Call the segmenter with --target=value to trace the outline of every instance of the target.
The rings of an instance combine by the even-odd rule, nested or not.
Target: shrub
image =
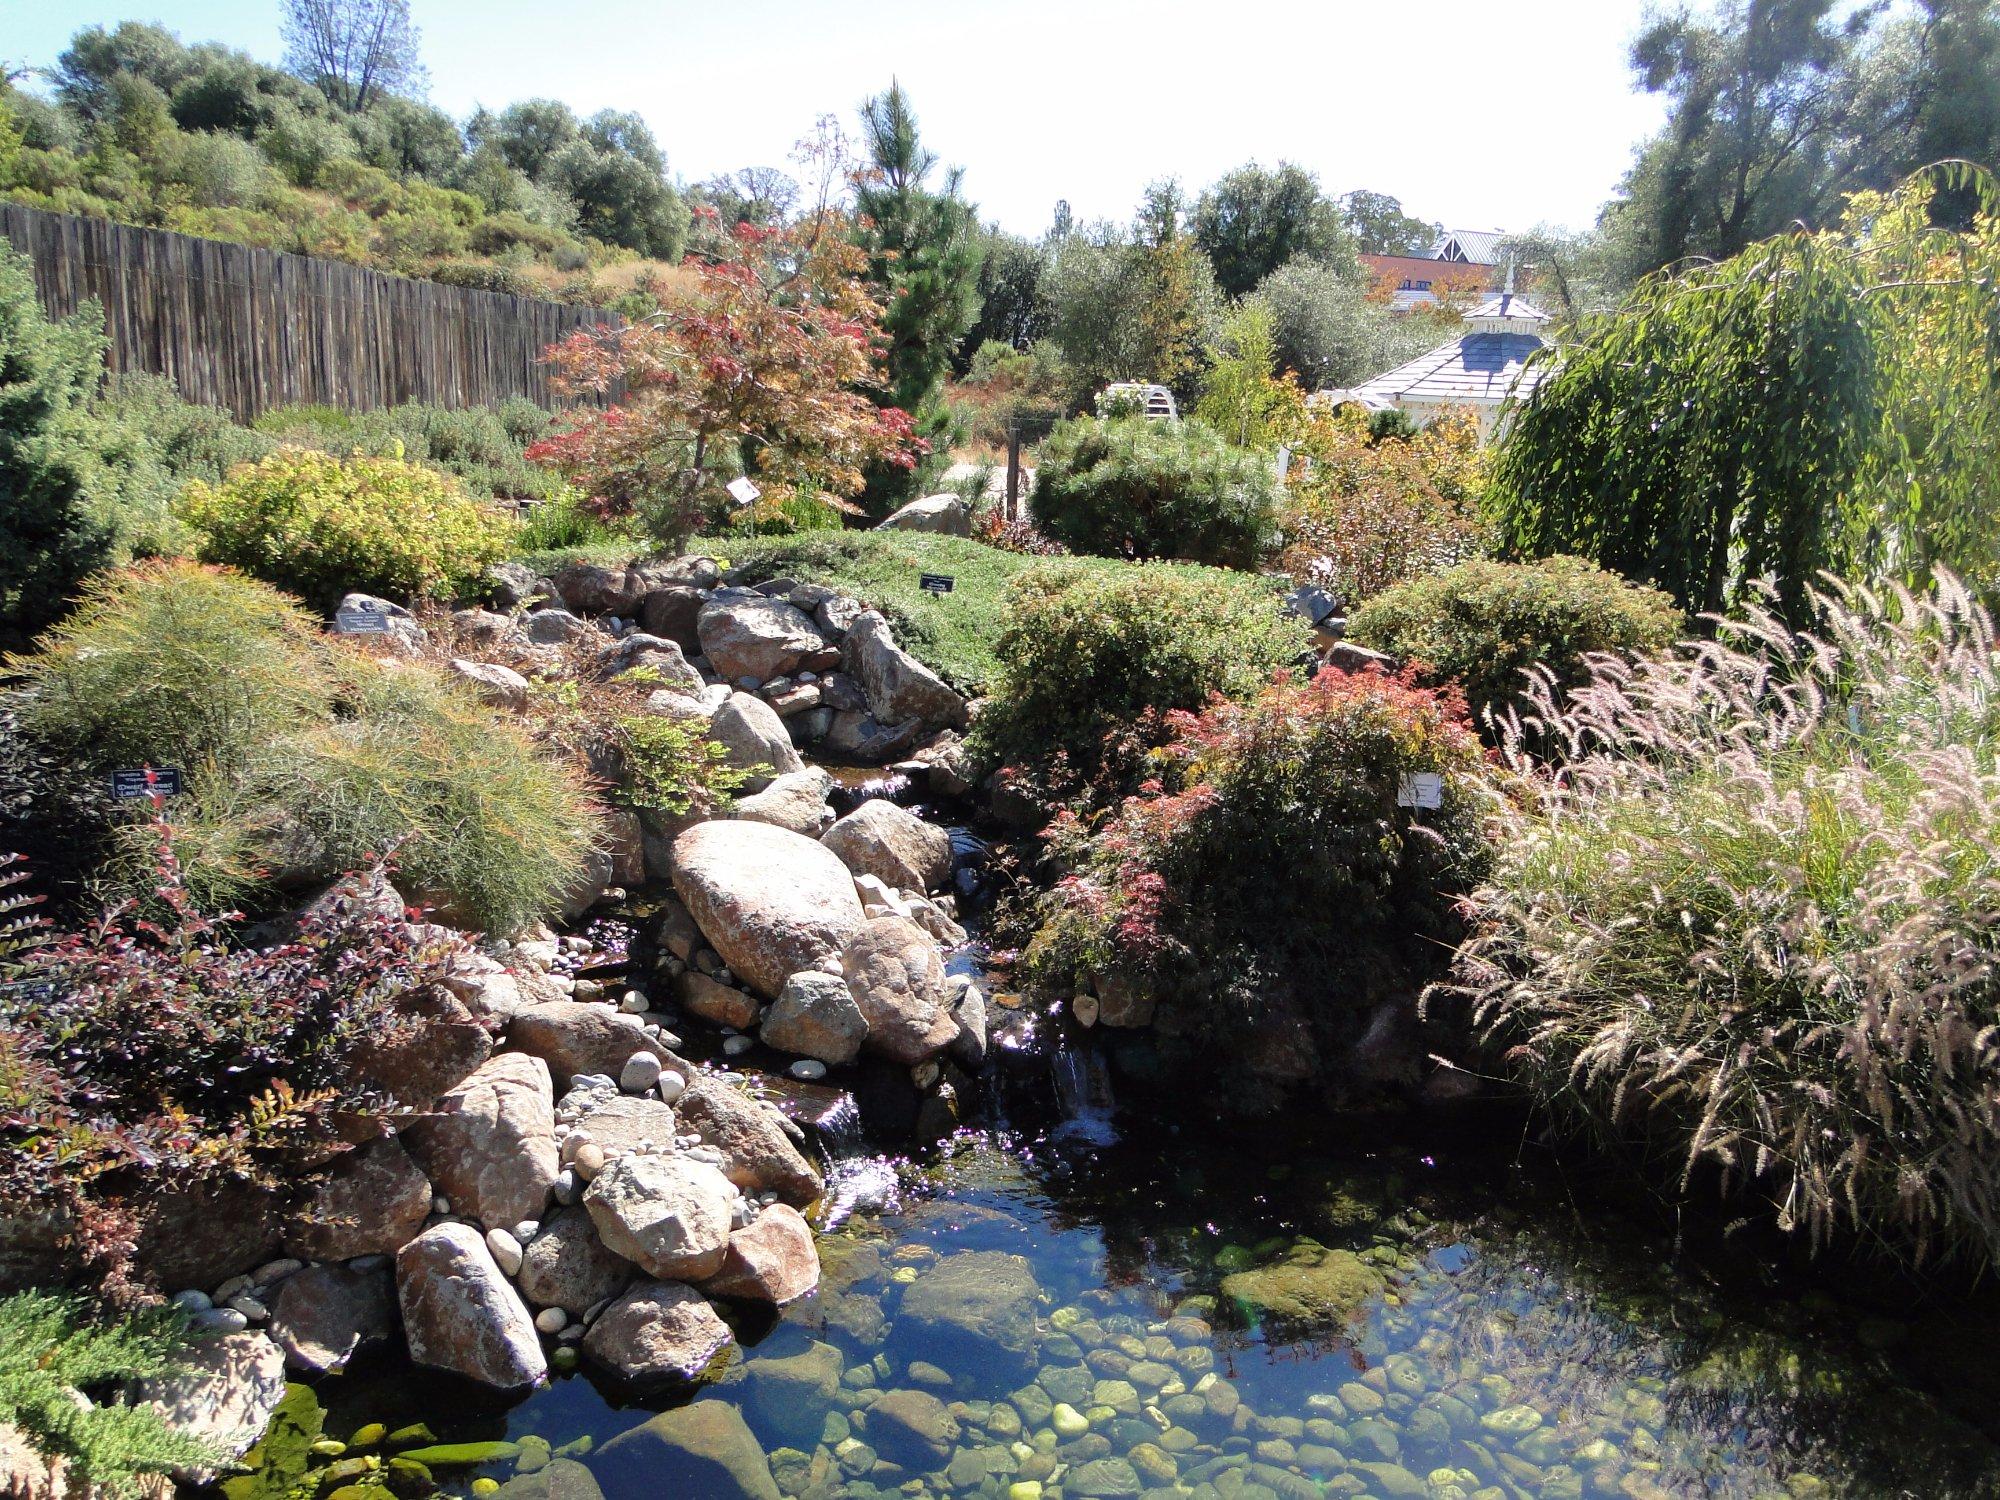
[[[1304,630],[1262,581],[1215,571],[1154,565],[1109,570],[1059,562],[1032,567],[1009,585],[1002,613],[1007,622],[998,642],[1000,677],[974,731],[981,752],[1027,775],[1040,792],[1064,800],[1095,787],[1099,795],[1126,789],[1139,755],[1162,735],[1161,713],[1202,707],[1213,694],[1246,698],[1307,648]]]
[[[285,451],[236,472],[219,484],[192,483],[180,504],[181,516],[200,533],[200,557],[228,565],[327,605],[352,589],[406,599],[440,595],[475,575],[505,553],[509,523],[498,511],[471,498],[456,481],[399,459],[333,456],[305,451]]]
[[[173,516],[173,504],[190,480],[218,483],[237,466],[266,457],[275,445],[260,434],[236,424],[226,410],[184,402],[170,378],[125,372],[111,376],[89,409],[97,429],[94,442],[100,464],[92,479],[93,510],[111,538],[107,559],[117,565],[139,556],[177,555],[192,545],[187,529]]]
[[[101,1399],[118,1382],[170,1373],[187,1345],[186,1317],[178,1308],[160,1307],[113,1315],[96,1310],[80,1296],[27,1291],[0,1300],[0,1422],[22,1433],[45,1458],[62,1460],[76,1490],[122,1497],[147,1493],[141,1480],[214,1464],[221,1455],[207,1444],[172,1429],[154,1407]],[[78,1402],[79,1392],[101,1398]]]
[[[1359,1042],[1379,1006],[1401,1006],[1432,973],[1456,932],[1452,895],[1470,887],[1485,865],[1476,784],[1482,756],[1456,697],[1373,672],[1354,675],[1328,670],[1311,679],[1283,678],[1246,704],[1219,702],[1200,713],[1168,715],[1174,738],[1149,759],[1158,774],[1094,833],[1071,816],[1058,823],[1055,845],[1074,870],[1044,901],[1046,921],[1026,952],[1025,977],[1045,992],[1143,995],[1160,1006],[1156,1027],[1170,1056],[1222,1075],[1213,1095],[1241,1109],[1274,1105],[1285,1082],[1317,1081]],[[1420,772],[1442,777],[1441,807],[1420,812],[1398,805],[1404,780]],[[1273,1063],[1272,1042],[1289,1055]]]
[[[1676,641],[1685,621],[1669,595],[1631,583],[1580,558],[1556,557],[1527,565],[1478,560],[1405,583],[1376,596],[1348,620],[1350,636],[1416,665],[1420,679],[1435,684],[1454,681],[1462,688],[1478,723],[1505,714],[1522,696],[1530,669],[1544,669],[1559,693],[1589,679],[1589,657],[1606,652],[1641,653],[1663,650]]]
[[[538,287],[520,271],[510,266],[491,262],[459,260],[442,262],[429,268],[426,274],[428,279],[447,285],[525,298],[537,296]]]
[[[1485,552],[1488,530],[1479,510],[1483,473],[1476,424],[1468,417],[1442,417],[1411,439],[1371,437],[1371,423],[1354,409],[1335,414],[1313,411],[1295,448],[1282,522],[1286,546],[1279,563],[1294,576],[1329,590],[1350,610],[1394,584],[1445,568]]]
[[[1434,1006],[1458,1000],[1541,1106],[1608,1143],[1636,1140],[1672,1166],[1682,1193],[1715,1186],[1762,1209],[1816,1248],[1843,1234],[1916,1258],[1957,1250],[1988,1264],[2000,1250],[2000,995],[1993,913],[2000,908],[2000,686],[1990,621],[1947,579],[1935,598],[1818,597],[1819,633],[1796,639],[1761,610],[1691,657],[1604,664],[1566,703],[1540,683],[1530,701],[1570,760],[1561,778],[1537,775],[1518,740],[1507,749],[1523,775],[1519,799],[1500,806],[1495,870],[1470,901],[1477,928]]]
[[[1040,525],[1072,550],[1119,557],[1179,559],[1227,567],[1251,569],[1276,545],[1277,485],[1270,456],[1235,450],[1204,424],[1126,417],[1107,420],[1081,418],[1059,425],[1041,448],[1032,505]]]

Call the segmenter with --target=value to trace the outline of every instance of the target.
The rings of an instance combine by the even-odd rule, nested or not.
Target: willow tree
[[[1956,162],[1920,173],[1891,194],[1856,194],[1838,231],[1781,234],[1722,262],[1644,279],[1617,312],[1586,322],[1577,341],[1559,352],[1535,394],[1518,410],[1495,465],[1493,499],[1503,544],[1520,555],[1573,552],[1671,591],[1688,608],[1722,612],[1760,583],[1774,587],[1786,617],[1800,619],[1819,572],[1922,580],[1941,563],[1988,589],[2000,584],[2000,208],[1993,178]],[[1940,188],[1981,204],[1968,232],[1933,226],[1929,205]]]

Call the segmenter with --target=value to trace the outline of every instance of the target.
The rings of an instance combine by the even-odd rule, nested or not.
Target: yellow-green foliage
[[[239,469],[219,484],[193,483],[182,498],[178,512],[200,534],[199,555],[206,561],[227,564],[321,603],[354,589],[405,599],[436,596],[474,575],[505,552],[512,524],[497,508],[478,502],[454,479],[396,458],[340,457],[306,450],[286,450]]]
[[[572,766],[540,752],[516,725],[426,664],[381,661],[316,632],[294,602],[263,584],[219,568],[177,561],[150,563],[99,578],[76,615],[44,639],[41,653],[8,661],[28,684],[22,727],[39,741],[92,771],[144,764],[177,766],[187,774],[187,792],[169,806],[189,886],[207,906],[253,899],[270,871],[305,879],[329,877],[393,850],[405,886],[467,924],[507,932],[556,907],[576,881],[597,830],[596,814]],[[150,824],[134,820],[118,828],[111,879],[148,891],[157,850]]]

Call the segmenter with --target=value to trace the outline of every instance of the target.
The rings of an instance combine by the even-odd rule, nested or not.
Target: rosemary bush
[[[1761,1205],[1815,1249],[1851,1236],[1915,1261],[1956,1253],[1987,1259],[2000,1250],[2000,686],[1991,620],[1953,579],[1940,578],[1933,595],[1816,594],[1817,633],[1793,637],[1772,614],[1757,611],[1687,657],[1598,662],[1591,682],[1562,699],[1545,673],[1505,751],[1519,773],[1519,796],[1499,807],[1494,874],[1469,903],[1476,930],[1431,1006],[1458,997],[1543,1107],[1607,1140],[1634,1141],[1671,1162],[1682,1194],[1711,1186]],[[1527,746],[1569,762],[1559,777],[1530,762]]]

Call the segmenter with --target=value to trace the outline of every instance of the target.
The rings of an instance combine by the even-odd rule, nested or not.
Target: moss
[[[1264,1267],[1230,1274],[1221,1282],[1221,1291],[1255,1321],[1269,1319],[1286,1323],[1344,1323],[1356,1319],[1368,1302],[1386,1289],[1382,1276],[1349,1251],[1329,1249],[1303,1241],[1282,1259]]]

